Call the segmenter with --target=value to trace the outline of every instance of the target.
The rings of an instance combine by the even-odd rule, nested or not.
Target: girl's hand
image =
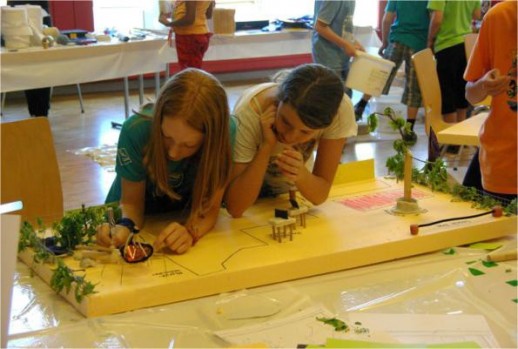
[[[276,164],[282,173],[286,177],[293,182],[297,181],[305,168],[303,157],[301,153],[291,148],[285,148],[281,154],[279,154],[275,161]]]
[[[263,144],[270,146],[272,150],[277,142],[276,134],[274,128],[275,119],[277,110],[277,106],[272,105],[267,108],[265,112],[261,115],[260,120],[263,136]]]
[[[159,22],[165,26],[171,26],[171,21],[168,19],[171,18],[171,13],[160,13],[159,16]]]
[[[186,227],[176,222],[171,223],[159,234],[154,243],[154,247],[155,251],[158,251],[167,246],[173,253],[182,254],[186,252],[193,244],[193,237],[189,232]]]
[[[96,241],[99,245],[107,247],[113,246],[118,247],[123,246],[126,242],[129,236],[130,232],[128,228],[124,226],[120,225],[116,225],[112,227],[107,223],[103,223],[97,227],[96,237]]]

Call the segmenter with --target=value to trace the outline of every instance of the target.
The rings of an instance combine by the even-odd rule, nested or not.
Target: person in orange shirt
[[[479,161],[483,189],[487,194],[508,200],[517,198],[517,89],[516,85],[517,77],[517,0],[507,0],[492,7],[484,17],[478,38],[471,55],[464,76],[466,82],[466,98],[473,104],[484,100],[488,95],[492,96],[489,115],[480,132],[480,145],[478,157],[473,162]]]
[[[210,39],[212,35],[208,26],[207,20],[212,18],[213,9],[215,5],[215,1],[192,1],[176,0],[172,5],[164,1],[160,1],[160,11],[159,22],[170,28],[169,35],[169,42],[172,46],[172,33],[175,32],[175,45],[177,52],[180,70],[190,67],[201,69],[204,56],[209,46]]]

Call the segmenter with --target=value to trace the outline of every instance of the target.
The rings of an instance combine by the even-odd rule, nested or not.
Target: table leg
[[[125,106],[124,104],[125,110],[125,118],[127,119],[129,116],[129,85],[128,78],[127,76],[123,78],[124,86],[124,100]]]
[[[158,98],[159,93],[160,89],[160,72],[156,72],[155,75],[155,98]]]
[[[144,78],[142,74],[138,76],[139,90],[139,104],[142,105],[143,105],[144,101]]]

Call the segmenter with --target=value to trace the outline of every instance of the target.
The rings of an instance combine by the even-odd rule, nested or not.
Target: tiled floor
[[[52,105],[49,117],[53,132],[63,185],[65,209],[79,208],[82,204],[88,205],[102,204],[114,177],[114,173],[103,169],[100,165],[84,155],[77,155],[75,151],[88,147],[97,147],[116,144],[119,131],[112,128],[111,121],[124,122],[123,92],[83,93],[85,113],[81,114],[77,95],[59,95],[59,89],[52,98]],[[389,127],[386,121],[382,119],[378,133],[349,139],[343,153],[342,162],[374,158],[376,165],[376,176],[382,176],[387,174],[385,163],[387,157],[394,154],[392,143],[397,136]],[[8,94],[2,120],[4,122],[27,118],[28,114],[23,95],[17,94]],[[394,87],[389,95],[373,99],[369,106],[371,110],[376,109],[382,110],[385,106],[390,105],[397,111],[404,112],[405,108],[399,102],[401,88]],[[414,156],[420,159],[426,159],[427,140],[423,125],[423,118],[421,114],[415,127],[419,142],[413,147]],[[231,106],[233,105],[243,89],[262,80],[250,81],[224,82]],[[139,103],[137,91],[131,91],[130,106],[135,109]],[[467,151],[465,159],[461,162],[461,166],[466,166],[471,152]],[[450,171],[456,178],[462,178],[462,171]],[[154,98],[154,90],[146,90],[146,97]],[[357,101],[361,95],[355,93],[352,101]]]

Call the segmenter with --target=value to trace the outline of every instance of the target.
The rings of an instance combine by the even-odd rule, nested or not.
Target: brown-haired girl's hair
[[[168,170],[167,165],[168,159],[162,132],[162,122],[164,118],[183,118],[190,127],[204,134],[203,143],[197,153],[193,155],[193,159],[199,163],[193,190],[191,208],[191,217],[197,215],[202,217],[211,206],[214,195],[219,190],[225,187],[229,179],[232,160],[231,155],[230,135],[229,126],[230,118],[228,102],[226,92],[218,80],[210,74],[201,70],[193,68],[188,68],[176,74],[169,79],[162,88],[154,108],[150,143],[145,151],[144,162],[149,176],[156,186],[159,195],[166,195],[175,200],[181,199],[178,193],[174,192],[168,185]]]
[[[302,122],[308,127],[315,129],[320,129],[328,127],[332,122],[338,110],[340,104],[344,95],[344,88],[343,83],[339,76],[332,70],[322,65],[313,63],[301,65],[290,71],[284,71],[278,74],[274,77],[274,81],[280,82],[279,89],[277,96],[279,102],[288,103],[296,110]]]

